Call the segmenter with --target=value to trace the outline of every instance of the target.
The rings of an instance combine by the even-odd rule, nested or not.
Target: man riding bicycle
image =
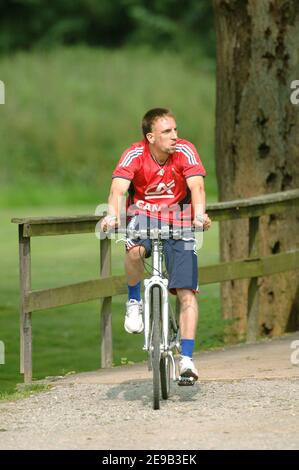
[[[130,228],[137,229],[167,225],[186,227],[194,226],[206,230],[211,226],[211,221],[205,211],[205,202],[204,177],[206,173],[194,145],[186,140],[178,138],[175,117],[168,109],[156,108],[147,112],[142,121],[142,128],[144,139],[134,144],[123,153],[112,175],[113,180],[108,201],[109,206],[108,215],[102,220],[101,227],[103,231],[110,230],[120,224],[120,200],[128,190],[127,211]],[[198,373],[192,360],[198,317],[198,305],[195,295],[198,291],[197,255],[194,237],[178,240],[172,239],[164,240],[163,245],[170,292],[178,296],[180,303],[180,318],[181,352],[179,365],[180,375],[184,377],[192,377],[197,381]],[[139,333],[143,331],[143,306],[140,293],[142,275],[144,270],[143,259],[150,257],[151,241],[146,239],[126,239],[126,247],[125,268],[128,285],[128,298],[125,317],[124,328],[129,333]]]

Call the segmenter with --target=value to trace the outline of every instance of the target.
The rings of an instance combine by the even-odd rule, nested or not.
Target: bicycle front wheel
[[[152,292],[152,358],[153,380],[153,406],[154,410],[160,409],[160,359],[161,355],[160,346],[161,342],[160,333],[161,309],[160,294],[160,289],[158,286],[154,286]]]

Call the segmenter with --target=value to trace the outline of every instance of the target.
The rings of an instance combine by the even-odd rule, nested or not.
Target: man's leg
[[[126,313],[124,327],[128,333],[140,333],[143,329],[143,320],[142,315],[143,307],[140,292],[142,275],[144,270],[143,259],[145,255],[145,248],[142,246],[137,246],[126,252],[125,259],[125,268],[128,285],[128,301],[126,304]]]
[[[198,373],[193,363],[192,358],[195,340],[198,317],[198,307],[196,297],[191,289],[177,289],[177,294],[180,301],[180,322],[181,344],[180,374],[180,376],[188,378],[193,377],[196,381],[198,377]]]
[[[143,274],[144,270],[143,260],[145,255],[145,248],[142,246],[137,246],[126,252],[125,259],[125,270],[127,278],[127,282],[129,286],[136,285],[136,283],[140,282]]]
[[[192,290],[188,289],[181,289],[177,288],[177,293],[180,303],[180,328],[181,338],[192,340],[195,340],[197,326],[198,316],[198,306],[196,298]]]

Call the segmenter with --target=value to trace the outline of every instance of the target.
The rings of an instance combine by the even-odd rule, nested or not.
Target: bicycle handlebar
[[[175,239],[179,239],[186,238],[192,236],[196,232],[202,232],[204,228],[194,227],[182,227],[164,226],[166,227],[158,228],[135,229],[125,228],[116,228],[115,233],[125,234],[129,239],[148,239],[148,238],[157,240],[170,238]]]

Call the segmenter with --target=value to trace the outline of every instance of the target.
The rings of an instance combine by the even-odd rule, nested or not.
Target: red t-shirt
[[[206,173],[199,156],[193,144],[183,139],[177,139],[176,150],[163,165],[157,163],[150,153],[148,141],[144,140],[135,143],[123,153],[113,173],[112,178],[118,177],[130,180],[129,195],[127,199],[127,215],[143,214],[175,224],[189,225],[193,217],[191,206],[191,192],[187,186],[186,179],[195,175],[205,176]]]

